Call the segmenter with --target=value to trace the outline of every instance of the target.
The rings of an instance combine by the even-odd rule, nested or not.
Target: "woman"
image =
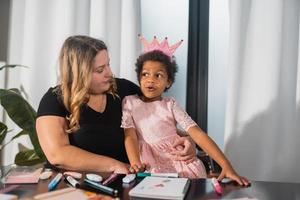
[[[82,171],[105,172],[129,173],[129,167],[124,144],[124,136],[123,129],[120,128],[122,111],[121,104],[122,100],[125,96],[138,93],[140,89],[129,80],[113,78],[109,63],[110,61],[106,46],[104,42],[87,36],[71,36],[65,41],[61,50],[59,59],[60,71],[60,82],[58,86],[49,89],[40,102],[36,124],[36,129],[40,144],[50,164],[60,168]],[[181,138],[174,143],[174,153],[178,160],[192,161],[195,155],[195,150],[187,138]],[[183,150],[179,152],[175,150],[177,145],[184,146]]]

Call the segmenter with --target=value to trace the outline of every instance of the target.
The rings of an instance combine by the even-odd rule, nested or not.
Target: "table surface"
[[[252,181],[250,187],[246,187],[238,186],[235,182],[230,182],[225,184],[221,183],[223,190],[223,195],[221,196],[217,195],[214,191],[209,179],[196,179],[191,181],[191,183],[186,196],[185,195],[185,200],[191,200],[222,199],[228,199],[249,198],[264,199],[268,200],[287,199],[291,200],[296,199],[300,199],[300,183],[286,183],[274,182]],[[23,184],[18,186],[6,184],[0,184],[0,190],[9,190],[8,194],[15,194],[23,198],[27,197],[29,198],[42,193],[47,192],[47,186],[51,179],[46,180],[41,180],[36,184]],[[123,177],[119,177],[118,179],[108,185],[108,186],[118,190],[120,199],[125,199],[123,200],[131,199],[128,194],[129,190],[142,180],[141,178],[138,178],[133,182],[129,184],[123,184],[121,179]],[[62,181],[58,184],[57,189],[68,187],[67,182]],[[110,175],[106,173],[99,173],[105,178]],[[83,184],[83,178],[79,181]],[[11,190],[12,187],[16,187]],[[52,178],[56,175],[54,174]],[[99,193],[101,192],[95,191]]]

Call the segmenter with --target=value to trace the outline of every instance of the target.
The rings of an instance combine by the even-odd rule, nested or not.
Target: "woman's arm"
[[[61,168],[72,170],[86,171],[101,172],[109,172],[128,173],[128,169],[127,165],[121,162],[106,156],[103,156],[88,152],[70,144],[68,134],[64,131],[67,129],[67,125],[66,121],[63,117],[53,116],[42,116],[37,118],[36,123],[36,128],[39,141],[42,148],[48,160],[51,164]]]
[[[144,171],[146,166],[144,165],[146,164],[142,164],[140,159],[139,152],[138,140],[135,129],[133,128],[125,128],[124,133],[125,131],[125,146],[128,158],[133,169],[131,172],[137,172]]]
[[[225,177],[227,177],[236,181],[241,185],[248,185],[249,181],[245,178],[244,177],[240,177],[235,171],[228,160],[212,139],[204,132],[197,126],[192,126],[194,127],[189,128],[188,132],[194,141],[210,156],[222,167],[222,171],[218,179],[221,180]]]

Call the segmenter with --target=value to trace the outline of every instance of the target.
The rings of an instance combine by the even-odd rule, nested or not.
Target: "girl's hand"
[[[222,169],[221,173],[218,178],[218,181],[222,181],[223,177],[224,179],[225,177],[235,181],[240,185],[243,186],[248,186],[250,183],[248,179],[244,177],[240,176],[235,172],[233,168],[229,166],[230,167],[224,168]]]
[[[129,167],[129,172],[132,173],[144,172],[145,171],[147,166],[146,165],[145,163],[139,163],[131,165],[130,169]]]
[[[174,157],[175,160],[180,161],[185,161],[186,164],[188,164],[192,162],[196,159],[196,150],[194,146],[187,137],[180,137],[174,142],[173,146],[172,146],[174,150],[171,152],[170,152]]]

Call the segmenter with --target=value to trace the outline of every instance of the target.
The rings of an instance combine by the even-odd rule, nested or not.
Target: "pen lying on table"
[[[66,179],[68,183],[72,186],[76,188],[78,188],[80,185],[80,183],[71,176],[68,175],[63,177],[65,177],[65,181]]]
[[[216,193],[219,195],[223,195],[222,194],[223,191],[221,186],[216,178],[212,178],[211,181],[212,184]]]
[[[150,176],[161,177],[174,178],[178,178],[178,173],[149,173],[139,172],[138,174],[137,172],[137,177],[143,177]]]
[[[48,190],[50,191],[56,188],[56,187],[60,181],[63,175],[61,174],[63,173],[58,173],[50,182],[48,185]]]
[[[121,174],[113,173],[109,176],[109,177],[102,182],[103,185],[107,185],[115,180],[120,176],[121,176]]]
[[[96,189],[102,190],[101,191],[111,195],[116,196],[118,195],[118,190],[116,190],[112,188],[108,187],[98,183],[96,183],[87,179],[84,179],[84,183],[85,182],[90,186]]]

